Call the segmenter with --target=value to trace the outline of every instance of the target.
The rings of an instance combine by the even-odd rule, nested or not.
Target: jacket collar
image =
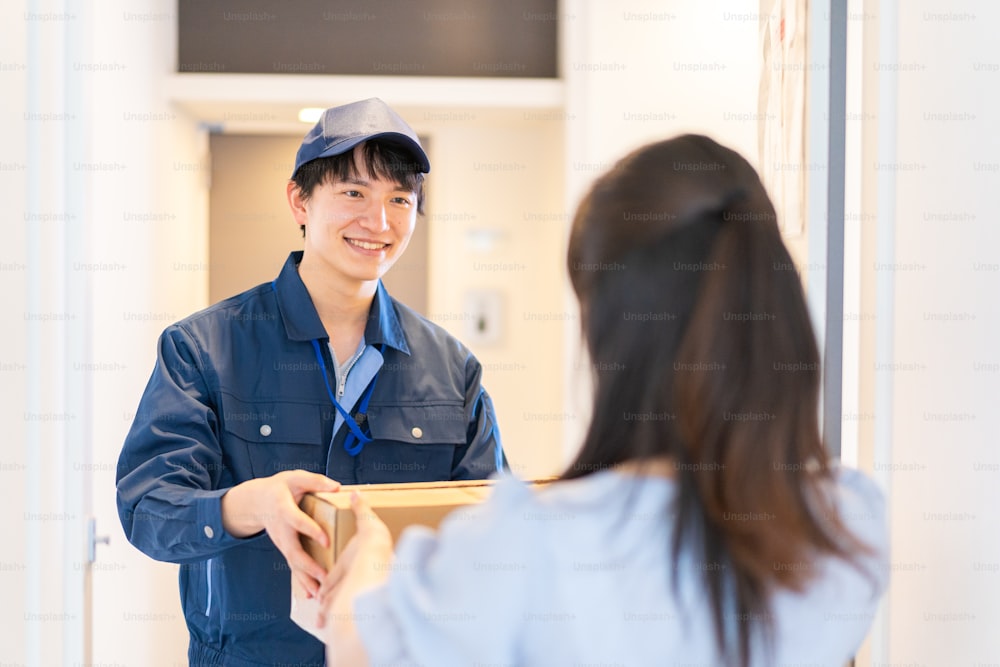
[[[290,254],[274,283],[279,311],[283,321],[288,338],[295,341],[326,340],[328,336],[307,290],[298,273],[298,265],[303,255],[303,251],[295,251]],[[380,280],[370,310],[364,336],[367,345],[388,345],[406,354],[410,354],[404,333],[392,301]]]

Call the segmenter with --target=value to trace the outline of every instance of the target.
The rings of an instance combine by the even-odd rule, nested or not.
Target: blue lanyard
[[[353,457],[361,452],[365,444],[371,442],[372,438],[364,433],[360,426],[367,421],[367,408],[377,380],[378,375],[376,374],[362,396],[357,414],[353,417],[340,405],[336,399],[329,382],[327,370],[318,340],[311,340],[317,360],[321,368],[323,379],[329,397],[333,405],[343,418],[350,431],[346,438],[343,446],[346,452]]]

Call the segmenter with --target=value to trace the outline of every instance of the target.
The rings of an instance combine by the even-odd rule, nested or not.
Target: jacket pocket
[[[459,404],[433,405],[371,406],[368,412],[368,425],[373,441],[367,444],[359,455],[357,473],[358,483],[395,483],[421,481],[437,481],[450,479],[457,447],[465,447],[467,427],[463,405]]]
[[[318,405],[286,402],[256,402],[244,401],[227,395],[222,415],[224,427],[225,448],[235,460],[241,449],[249,462],[251,477],[266,477],[285,470],[299,469],[322,473],[326,466],[323,436],[322,408]]]
[[[201,641],[211,643],[219,641],[219,616],[216,607],[219,592],[212,589],[218,580],[213,581],[216,558],[180,565],[180,593],[185,616],[191,628],[191,633]]]

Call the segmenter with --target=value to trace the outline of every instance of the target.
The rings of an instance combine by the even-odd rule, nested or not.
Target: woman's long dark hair
[[[579,207],[569,240],[568,263],[572,284],[580,302],[584,335],[596,374],[593,418],[578,457],[562,477],[576,478],[620,463],[670,458],[679,492],[673,507],[678,521],[672,544],[675,559],[683,546],[703,559],[717,644],[727,664],[749,665],[754,641],[769,643],[774,632],[767,598],[776,587],[801,591],[812,574],[809,563],[824,552],[851,560],[852,549],[863,548],[847,531],[821,487],[832,477],[818,426],[820,361],[799,277],[782,240],[775,211],[756,172],[740,155],[703,136],[687,135],[647,146],[630,154],[596,182]]]

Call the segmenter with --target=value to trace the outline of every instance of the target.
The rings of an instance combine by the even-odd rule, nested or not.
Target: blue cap
[[[327,109],[316,124],[305,137],[297,153],[292,177],[302,165],[315,159],[343,154],[366,141],[377,138],[399,145],[412,154],[424,174],[430,171],[429,161],[414,131],[405,121],[379,98],[365,100]]]

